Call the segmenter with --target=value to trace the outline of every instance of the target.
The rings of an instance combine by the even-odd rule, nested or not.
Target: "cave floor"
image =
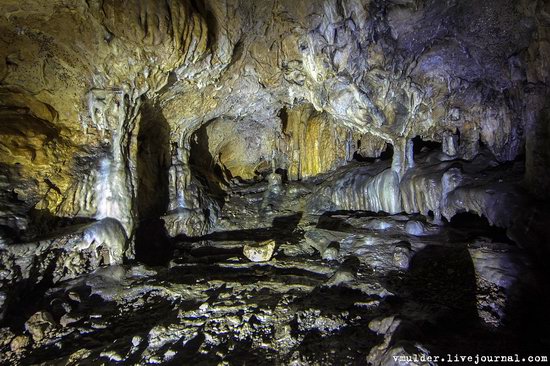
[[[422,216],[376,214],[365,212],[334,212],[321,215],[304,215],[301,197],[307,195],[307,189],[297,184],[286,188],[291,194],[276,203],[271,202],[264,187],[236,192],[227,197],[217,231],[200,238],[187,238],[175,244],[169,265],[147,266],[139,263],[104,268],[29,296],[12,319],[11,329],[12,337],[23,333],[25,320],[38,311],[37,321],[27,327],[33,338],[32,346],[12,351],[4,344],[4,362],[11,364],[77,365],[115,364],[271,364],[314,365],[390,363],[392,355],[421,354],[527,354],[548,346],[540,336],[544,301],[522,306],[539,295],[529,262],[518,248],[479,220],[454,225],[434,226]],[[276,247],[272,260],[253,263],[243,255],[243,244],[275,239]]]

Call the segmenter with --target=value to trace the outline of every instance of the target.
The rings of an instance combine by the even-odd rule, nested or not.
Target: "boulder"
[[[243,249],[243,254],[250,260],[254,262],[260,262],[269,261],[273,255],[275,248],[275,240],[268,240],[263,242],[255,244],[246,244]]]
[[[32,315],[29,319],[25,324],[25,329],[30,333],[32,337],[35,342],[40,342],[46,335],[55,325],[55,322],[51,314],[45,311],[39,311]]]
[[[11,351],[18,353],[20,352],[30,344],[30,340],[28,336],[24,335],[21,335],[16,337],[11,341],[10,346]]]
[[[337,260],[339,252],[339,243],[337,242],[332,242],[322,253],[321,257],[325,260],[330,260],[328,261]]]
[[[422,236],[426,234],[425,225],[421,222],[413,220],[409,221],[408,221],[405,227],[405,231],[410,235],[417,236]]]
[[[396,245],[393,252],[393,264],[400,269],[404,270],[408,269],[412,254],[410,248],[410,244],[406,242],[403,242]]]

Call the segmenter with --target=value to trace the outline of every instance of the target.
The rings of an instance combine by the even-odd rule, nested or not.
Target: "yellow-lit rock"
[[[269,261],[273,255],[274,249],[275,251],[276,244],[275,240],[269,240],[260,243],[246,244],[243,248],[243,253],[250,261],[257,262],[262,262]]]
[[[241,122],[237,126],[230,120],[218,118],[196,132],[195,139],[200,155],[200,162],[205,162],[209,165],[218,164],[224,179],[228,182],[234,178],[241,180],[251,180],[258,176],[258,169],[262,169],[263,163],[271,160],[277,134],[270,127],[250,120]],[[247,130],[256,132],[250,135]]]
[[[311,105],[306,105],[288,111],[288,117],[284,127],[284,131],[287,141],[287,153],[289,157],[288,178],[294,180],[308,178],[331,170],[351,159],[349,147],[352,135],[349,129],[338,125],[327,115],[315,111]]]
[[[315,111],[312,105],[307,104],[289,110],[282,116],[283,122],[285,152],[288,158],[288,179],[295,180],[307,178],[331,171],[353,159],[353,154],[357,152],[369,157],[378,157],[385,148],[386,144],[384,140],[369,134],[361,134],[339,124],[328,114]]]
[[[470,56],[452,38],[437,34],[438,45],[425,35],[443,30],[427,20],[432,6],[388,3],[378,8],[369,1],[277,1],[207,0],[198,2],[139,0],[118,1],[50,0],[3,0],[0,6],[0,147],[1,194],[12,198],[0,215],[1,223],[25,222],[31,209],[43,210],[55,217],[101,217],[114,214],[130,232],[142,212],[164,213],[168,208],[197,208],[190,196],[200,197],[199,190],[189,189],[193,174],[189,158],[201,169],[208,185],[219,185],[217,181],[252,180],[263,176],[273,168],[287,170],[289,180],[305,179],[328,172],[359,155],[375,159],[391,143],[402,163],[405,143],[416,136],[439,143],[450,133],[461,137],[455,156],[471,160],[479,151],[480,141],[501,161],[512,160],[526,151],[526,183],[543,191],[549,180],[538,173],[548,162],[547,136],[548,32],[544,15],[549,7],[541,1],[499,9],[497,16],[474,12],[484,31],[467,34],[458,29],[448,30],[478,46]],[[502,19],[511,22],[494,43],[486,38]],[[192,136],[205,127],[209,141],[192,142]],[[100,197],[109,209],[97,214]],[[208,146],[202,156],[193,150],[198,145]]]
[[[5,169],[17,169],[25,192],[20,198],[29,206],[47,210],[56,215],[93,215],[96,208],[81,206],[84,200],[94,206],[90,191],[94,183],[85,175],[98,169],[99,163],[91,157],[110,153],[105,145],[112,144],[113,130],[119,127],[98,125],[97,111],[90,99],[91,91],[123,93],[128,102],[136,105],[139,98],[147,94],[151,97],[166,84],[170,72],[183,65],[194,63],[206,53],[208,28],[203,17],[189,3],[176,1],[85,2],[78,0],[41,2],[32,0],[20,1],[6,0],[1,5],[3,16],[0,20],[0,90],[0,164],[5,164]],[[132,144],[133,124],[116,119],[116,123],[125,125],[122,129],[124,144]]]

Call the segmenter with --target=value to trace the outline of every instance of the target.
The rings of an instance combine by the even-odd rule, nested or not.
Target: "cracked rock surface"
[[[311,365],[354,364],[392,365],[394,356],[460,354],[545,354],[550,347],[547,309],[550,304],[548,258],[550,254],[550,173],[550,1],[537,0],[1,0],[0,5],[0,363],[54,365],[117,364],[266,364]]]

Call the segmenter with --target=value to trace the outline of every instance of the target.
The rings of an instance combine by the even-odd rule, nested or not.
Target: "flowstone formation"
[[[542,0],[311,0],[166,0],[4,0],[0,5],[0,347],[0,363],[13,364],[319,364],[396,364],[394,356],[441,356],[451,354],[544,355],[550,346],[543,324],[549,321],[545,307],[550,304],[545,264],[550,252],[550,216],[547,211],[550,157],[550,3]]]

